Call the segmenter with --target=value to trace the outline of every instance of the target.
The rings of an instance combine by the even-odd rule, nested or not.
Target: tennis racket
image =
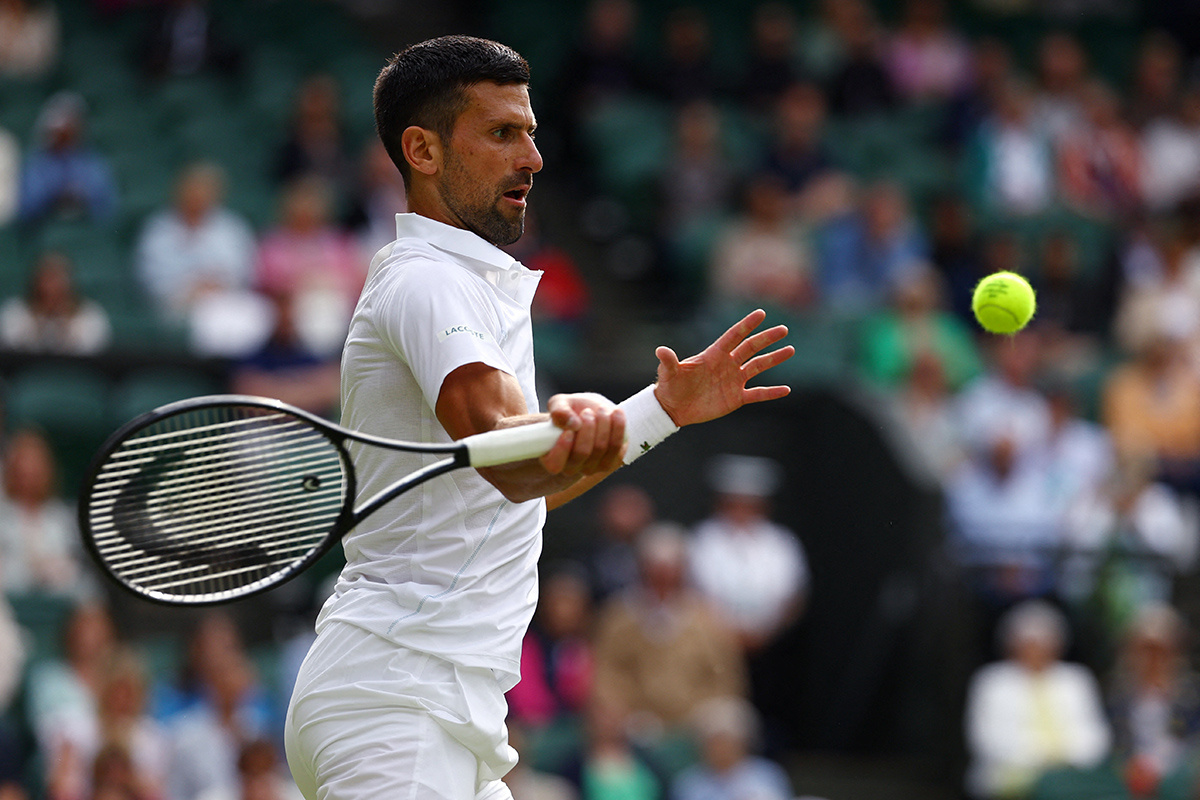
[[[358,433],[276,400],[238,395],[213,395],[169,404],[136,418],[115,432],[101,448],[87,473],[79,503],[79,521],[85,543],[102,568],[122,586],[147,599],[175,605],[210,605],[249,596],[288,581],[322,556],[351,528],[399,495],[435,477],[462,467],[483,467],[538,457],[549,450],[562,431],[548,421],[483,433],[445,444],[409,443]],[[356,475],[345,445],[348,439],[384,448],[445,456],[405,476],[355,507]]]

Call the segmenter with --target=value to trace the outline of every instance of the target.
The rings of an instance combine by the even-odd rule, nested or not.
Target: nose
[[[519,171],[528,171],[531,173],[539,172],[543,166],[543,160],[541,155],[532,136],[526,133],[523,136],[524,147],[515,165]]]

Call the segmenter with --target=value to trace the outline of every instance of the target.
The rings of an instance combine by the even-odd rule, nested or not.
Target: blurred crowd
[[[1200,696],[1189,633],[1200,613],[1179,587],[1195,573],[1200,522],[1200,74],[1194,40],[1118,4],[1095,4],[1100,23],[1132,30],[1124,62],[1079,32],[1082,16],[1043,21],[1033,41],[1002,35],[1020,3],[836,0],[755,3],[729,28],[723,6],[591,0],[557,58],[533,65],[547,183],[572,202],[531,217],[512,255],[544,274],[534,314],[555,374],[586,364],[599,316],[705,332],[753,305],[794,326],[796,388],[820,379],[865,395],[898,460],[944,499],[945,561],[967,600],[972,675],[962,700],[966,777],[949,781],[974,798],[1197,797]],[[258,172],[271,189],[273,217],[253,220],[229,201],[230,166],[210,157],[179,159],[170,183],[145,212],[132,216],[113,156],[91,140],[88,92],[51,82],[31,127],[10,130],[0,107],[0,234],[19,242],[22,262],[0,264],[27,289],[0,302],[0,344],[7,352],[87,357],[135,350],[102,298],[79,288],[89,251],[51,246],[45,230],[119,230],[119,263],[164,339],[178,333],[182,356],[222,361],[227,390],[276,397],[322,414],[337,413],[339,344],[373,252],[393,238],[393,215],[405,208],[404,186],[379,145],[349,132],[343,84],[316,70],[299,83]],[[777,643],[799,627],[821,576],[795,533],[771,521],[771,503],[788,502],[786,469],[762,458],[731,454],[710,464],[711,513],[692,527],[657,517],[654,499],[634,483],[605,487],[592,546],[544,569],[540,607],[524,647],[522,682],[510,693],[512,740],[527,756],[510,779],[515,798],[723,800],[790,797],[789,724],[771,698],[791,677]],[[18,612],[30,602],[64,603],[60,642],[40,647],[0,604],[0,800],[267,800],[291,797],[278,751],[279,715],[304,637],[274,643],[277,659],[262,661],[227,614],[205,617],[166,668],[106,608],[107,587],[84,561],[69,494],[55,479],[57,441],[38,428],[16,426],[2,435],[0,582]],[[202,77],[239,87],[254,50],[221,20],[231,8],[202,0],[94,1],[89,12],[136,32],[128,66],[150,87]],[[59,12],[84,0],[0,1],[0,88],[46,80],[73,44]],[[970,316],[970,291],[981,276],[1004,268],[1026,274],[1039,293],[1034,323],[1014,337],[983,336]]]

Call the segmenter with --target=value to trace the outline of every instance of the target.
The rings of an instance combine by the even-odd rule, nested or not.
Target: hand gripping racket
[[[238,395],[216,395],[175,402],[140,416],[116,431],[104,444],[89,469],[79,501],[79,519],[84,541],[101,566],[121,585],[147,599],[178,605],[207,605],[256,594],[292,578],[327,552],[347,531],[398,495],[435,477],[462,467],[483,467],[538,457],[548,452],[562,431],[548,421],[492,431],[447,444],[409,443],[357,433],[276,400]],[[446,456],[405,476],[354,508],[356,477],[345,443],[349,439],[379,447]]]

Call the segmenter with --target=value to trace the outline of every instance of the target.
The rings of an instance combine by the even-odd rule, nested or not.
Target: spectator
[[[560,74],[563,109],[569,119],[578,123],[593,109],[602,107],[605,103],[639,94],[644,90],[647,80],[635,47],[638,11],[636,4],[630,0],[591,0],[587,7],[583,37],[570,52]]]
[[[1066,645],[1067,629],[1063,616],[1055,608],[1037,600],[1020,604],[1004,616],[1001,631],[1005,660],[984,666],[971,678],[966,709],[967,744],[971,762],[966,781],[972,797],[988,800],[1023,796],[1043,772],[1057,766],[1093,767],[1109,752],[1110,736],[1098,683],[1085,667],[1060,661]]]
[[[353,182],[353,171],[343,131],[341,89],[336,79],[326,73],[309,76],[299,87],[286,138],[277,155],[276,178],[285,185],[299,179],[314,176],[319,177],[332,192],[331,206],[335,214],[339,214],[350,193]]]
[[[715,246],[710,267],[710,297],[715,305],[765,304],[794,310],[809,307],[815,300],[815,275],[809,248],[807,231],[790,211],[786,187],[780,179],[767,173],[759,173],[748,180],[744,194],[744,211],[732,221]]]
[[[262,344],[270,327],[270,311],[264,300],[251,292],[256,239],[249,222],[223,205],[226,183],[225,172],[218,166],[208,162],[196,162],[186,167],[178,177],[173,204],[153,214],[142,229],[136,247],[136,268],[141,284],[153,300],[161,317],[168,322],[187,325],[193,350],[202,355],[238,356]]]
[[[1133,360],[1111,371],[1103,389],[1102,408],[1103,421],[1111,433],[1119,455],[1131,457],[1150,457],[1157,460],[1159,478],[1181,491],[1197,492],[1200,473],[1200,379],[1187,361],[1182,338],[1167,324],[1167,328],[1146,342]]]
[[[104,606],[94,603],[80,603],[72,612],[63,631],[62,660],[47,660],[32,666],[27,685],[27,708],[28,720],[41,754],[42,780],[64,798],[84,798],[89,787],[93,760],[99,749],[98,724],[101,691],[106,681],[117,645],[117,637],[112,618]]]
[[[944,307],[942,283],[931,265],[914,270],[899,281],[893,289],[892,307],[868,317],[864,324],[860,350],[863,371],[870,378],[887,387],[896,387],[908,377],[919,354],[930,354],[939,360],[943,377],[951,391],[957,391],[981,372],[980,358],[971,332],[962,321]]]
[[[866,189],[853,212],[831,219],[817,231],[820,291],[830,307],[844,311],[863,312],[878,308],[907,274],[928,260],[927,245],[910,212],[907,196],[901,186],[881,181]]]
[[[248,742],[270,735],[278,721],[263,700],[264,696],[248,654],[238,649],[223,649],[213,654],[204,674],[206,692],[199,702],[173,719],[169,726],[173,743],[169,784],[170,795],[179,800],[199,800],[208,792],[236,792],[239,784],[238,765],[239,754]]]
[[[659,231],[669,247],[678,245],[698,229],[710,229],[729,211],[734,193],[736,174],[724,147],[722,119],[718,108],[709,102],[701,100],[682,105],[675,113],[675,140],[658,180],[659,209],[658,216]]]
[[[840,69],[833,77],[829,85],[830,106],[834,114],[848,118],[865,117],[891,112],[898,104],[897,93],[883,60],[883,37],[878,23],[868,5],[855,3],[843,35],[846,54]]]
[[[1154,797],[1164,779],[1184,768],[1200,734],[1200,676],[1190,667],[1186,653],[1186,622],[1180,613],[1168,605],[1156,602],[1140,609],[1127,628],[1109,694],[1110,716],[1113,722],[1114,753],[1130,793],[1136,797]]]
[[[709,481],[715,493],[713,511],[695,526],[689,549],[689,563],[694,585],[733,630],[741,646],[748,670],[750,698],[763,711],[772,730],[785,724],[774,712],[774,703],[794,681],[794,663],[777,647],[785,634],[794,627],[806,611],[811,589],[811,577],[806,553],[796,533],[771,519],[771,499],[781,484],[781,466],[771,459],[739,455],[722,455],[710,462]]]
[[[574,258],[565,250],[554,245],[551,238],[543,234],[539,216],[528,211],[525,218],[525,231],[518,241],[503,248],[527,268],[543,272],[531,308],[534,333],[545,373],[554,376],[559,369],[570,370],[576,365],[583,351],[591,312],[591,292]]]
[[[340,404],[340,364],[336,355],[326,352],[315,352],[301,337],[296,316],[295,297],[286,294],[274,297],[274,327],[265,344],[255,352],[235,363],[231,371],[230,384],[235,393],[275,398],[318,415],[334,416]]]
[[[1159,30],[1146,34],[1137,53],[1134,68],[1132,85],[1127,93],[1130,103],[1129,119],[1137,129],[1141,130],[1175,114],[1183,79],[1183,56],[1178,43],[1170,33]]]
[[[578,330],[584,323],[590,311],[590,292],[579,268],[569,253],[553,244],[542,232],[539,215],[527,212],[524,233],[518,241],[506,247],[507,252],[530,269],[543,272],[533,303],[532,315],[535,327],[558,325]]]
[[[1079,392],[1067,377],[1059,375],[1043,382],[1042,390],[1047,400],[1049,412],[1049,431],[1040,455],[1046,461],[1051,474],[1051,481],[1061,499],[1056,505],[1068,508],[1080,495],[1094,493],[1109,481],[1116,466],[1115,453],[1110,435],[1102,426],[1081,415],[1079,407]]]
[[[986,37],[976,42],[970,54],[971,61],[970,79],[960,92],[948,100],[940,134],[941,141],[954,153],[958,153],[975,135],[980,125],[998,108],[1006,87],[1014,78],[1011,52],[1007,43],[1000,38]]]
[[[870,12],[866,4],[860,0],[822,0],[816,17],[801,26],[798,37],[801,65],[804,73],[823,84],[828,82],[841,70],[849,56],[849,42],[853,40],[855,31],[865,24]]]
[[[1145,241],[1132,243],[1125,257],[1126,274],[1119,297],[1115,322],[1116,341],[1126,353],[1137,354],[1152,340],[1165,334],[1181,341],[1185,357],[1195,367],[1200,361],[1200,264],[1189,251],[1188,242],[1181,226],[1163,223]]]
[[[174,681],[165,685],[161,684],[155,687],[152,706],[155,716],[169,726],[181,715],[201,707],[212,692],[212,675],[224,665],[245,661],[248,657],[239,631],[233,619],[226,613],[214,611],[202,615],[187,637],[184,661]],[[255,687],[243,699],[240,716],[250,720],[265,719],[271,715],[270,703],[264,694]]]
[[[635,715],[637,726],[646,732],[678,730],[704,699],[721,695],[741,695],[745,686],[745,667],[738,641],[705,600],[686,584],[687,548],[685,536],[678,526],[664,523],[650,528],[638,538],[640,584],[608,600],[600,610],[595,645],[595,690]]]
[[[73,285],[70,259],[59,251],[45,251],[40,255],[31,275],[26,293],[22,298],[11,298],[0,305],[0,341],[6,349],[55,354],[90,355],[104,350],[109,344],[112,333],[108,315],[98,303],[78,295]]]
[[[1142,199],[1141,177],[1143,165],[1137,132],[1123,120],[1118,98],[1111,88],[1098,81],[1090,81],[1079,91],[1080,119],[1059,136],[1060,188],[1064,201],[1078,211],[1105,219],[1121,217],[1140,206]]]
[[[392,242],[396,235],[396,215],[407,211],[407,199],[404,184],[399,172],[391,161],[382,143],[377,137],[373,137],[364,149],[358,171],[358,179],[350,198],[350,210],[346,221],[348,229],[357,237],[365,262],[369,262],[378,251]]]
[[[256,286],[269,295],[294,294],[301,340],[315,352],[325,354],[339,350],[344,340],[351,312],[362,288],[365,277],[365,268],[351,239],[331,223],[332,195],[328,186],[319,178],[309,176],[289,185],[282,194],[280,222],[263,236],[258,253]]]
[[[86,795],[66,795],[49,792],[46,800],[158,800],[161,796],[146,787],[129,752],[120,745],[112,744],[104,747],[97,755],[92,765],[90,779],[91,791]]]
[[[910,368],[897,390],[888,396],[894,422],[905,442],[899,449],[903,456],[912,457],[920,475],[926,476],[935,484],[942,485],[956,472],[964,457],[964,449],[961,435],[957,427],[951,395],[948,388],[941,359],[931,351],[920,351],[914,355]]]
[[[1059,31],[1046,34],[1039,44],[1037,56],[1037,89],[1032,111],[1035,126],[1055,143],[1084,121],[1083,94],[1089,78],[1087,56],[1080,42],[1071,34]]]
[[[42,592],[65,597],[81,597],[94,589],[85,572],[74,508],[57,494],[56,464],[50,446],[41,434],[32,429],[18,430],[9,438],[4,449],[3,485],[4,493],[0,500],[0,588],[11,594],[36,593]]]
[[[683,106],[697,102],[714,102],[723,93],[717,72],[712,63],[711,50],[711,33],[709,21],[703,9],[694,5],[684,5],[673,9],[667,14],[663,32],[663,52],[660,61],[653,68],[653,79],[658,96],[673,106]]]
[[[965,39],[951,27],[946,18],[946,7],[940,0],[909,0],[905,4],[902,20],[888,47],[887,60],[891,80],[900,96],[908,103],[933,102],[944,102],[964,91],[970,79],[971,55]]]
[[[1062,541],[1064,510],[1058,506],[1046,462],[1020,450],[1014,434],[996,430],[991,440],[974,448],[946,485],[946,505],[951,528],[951,545],[959,562],[969,570],[969,583],[988,615],[1018,600],[1046,595],[1054,588],[1054,557]]]
[[[1172,595],[1176,576],[1184,573],[1194,562],[1197,546],[1194,514],[1187,514],[1176,493],[1155,478],[1153,463],[1149,459],[1128,455],[1121,458],[1111,475],[1101,484],[1081,493],[1067,516],[1068,546],[1072,556],[1067,565],[1068,593],[1076,601],[1086,602],[1111,642],[1131,623],[1139,606],[1167,601]]]
[[[50,97],[43,106],[35,126],[36,146],[23,163],[18,207],[18,220],[27,223],[36,223],[52,217],[72,218],[84,216],[95,221],[106,221],[114,215],[118,202],[117,187],[108,161],[83,141],[86,106],[81,96],[64,90]]]
[[[1176,103],[1164,113],[1158,114],[1142,126],[1140,144],[1143,166],[1142,185],[1145,204],[1152,213],[1169,212],[1190,196],[1200,192],[1200,87],[1192,85],[1181,94]]]
[[[813,83],[797,82],[783,90],[774,108],[772,141],[767,151],[763,170],[782,179],[789,195],[793,198],[794,212],[807,219],[818,221],[843,208],[829,207],[820,201],[826,198],[825,185],[839,176],[826,144],[826,101],[820,88]]]
[[[706,701],[696,712],[694,721],[701,752],[701,762],[685,770],[672,781],[671,800],[742,800],[747,797],[759,800],[791,800],[793,795],[787,775],[779,764],[752,754],[758,733],[758,720],[753,706],[739,697],[719,697]]]
[[[242,746],[237,759],[238,784],[232,793],[224,788],[215,788],[200,795],[199,800],[302,800],[302,796],[280,763],[277,747],[268,739],[253,739]]]
[[[930,245],[930,259],[942,277],[945,288],[947,305],[962,320],[970,325],[975,324],[971,303],[974,288],[986,273],[981,244],[975,228],[973,210],[961,195],[952,193],[938,197],[932,204],[929,223]]]
[[[141,64],[144,72],[151,78],[161,79],[173,76],[187,76],[210,72],[225,76],[237,75],[241,68],[243,59],[241,49],[226,39],[206,0],[169,0],[153,5],[141,42]]]
[[[1035,454],[1048,439],[1051,423],[1050,410],[1046,399],[1034,384],[1039,364],[1040,340],[1036,330],[1027,330],[1011,337],[990,339],[988,350],[989,360],[984,373],[965,387],[956,400],[956,414],[964,441],[972,450],[989,447],[1000,438],[1010,439],[1019,457]]]
[[[1047,234],[1040,243],[1040,268],[1036,270],[1033,281],[1037,294],[1037,306],[1034,324],[1042,337],[1046,361],[1075,374],[1083,374],[1097,366],[1100,358],[1101,337],[1109,325],[1098,287],[1083,271],[1080,265],[1076,240],[1068,230],[1055,230]]]
[[[115,652],[100,689],[97,721],[99,737],[102,747],[117,744],[127,751],[135,768],[144,794],[150,798],[164,797],[168,774],[169,744],[165,729],[147,713],[147,688],[145,666],[135,653],[127,649],[120,649]]]
[[[666,783],[657,766],[641,746],[635,742],[630,732],[630,710],[619,696],[601,689],[591,696],[587,711],[585,740],[582,749],[564,770],[564,774],[577,790],[581,800],[603,800],[607,798],[621,798],[625,800],[666,800]]]
[[[1035,117],[1028,89],[1015,80],[1009,80],[999,92],[992,110],[983,120],[970,143],[964,166],[969,191],[978,207],[990,214],[1001,216],[1027,216],[1045,212],[1057,197],[1057,189],[1054,156],[1054,141]]]
[[[772,109],[784,90],[798,79],[793,51],[796,26],[794,12],[789,5],[773,0],[757,4],[753,12],[750,49],[738,94],[740,103],[751,111],[765,115]]]
[[[769,515],[770,499],[778,488],[782,477],[779,464],[767,458],[724,454],[710,464],[710,481],[715,493],[714,511],[696,526],[690,546],[690,573],[698,590],[733,627],[751,660],[752,674],[756,655],[760,655],[784,630],[802,615],[809,595],[810,573],[804,549],[794,532],[772,521]]]
[[[82,707],[73,719],[59,718],[53,740],[56,749],[48,753],[47,795],[50,800],[85,800],[106,791],[109,780],[117,776],[109,771],[113,751],[120,752],[124,762],[120,782],[137,797],[152,800],[163,797],[167,777],[169,748],[164,729],[144,713],[145,683],[141,665],[135,655],[127,650],[115,650],[107,661],[95,692],[95,707],[86,712]]]
[[[639,573],[637,550],[637,539],[657,518],[652,497],[643,489],[631,483],[618,483],[606,489],[601,496],[597,517],[599,529],[588,559],[592,573],[591,581],[598,600],[603,601],[636,585]]]
[[[591,690],[593,659],[591,639],[593,610],[590,586],[580,572],[564,568],[553,571],[543,579],[543,586],[534,620],[524,639],[521,658],[521,681],[507,695],[510,717],[531,728],[541,728],[560,719],[577,717],[583,714]]]
[[[58,62],[60,44],[60,28],[56,8],[51,0],[1,0],[0,5],[0,77],[7,79],[23,79],[40,78],[46,75]]]

